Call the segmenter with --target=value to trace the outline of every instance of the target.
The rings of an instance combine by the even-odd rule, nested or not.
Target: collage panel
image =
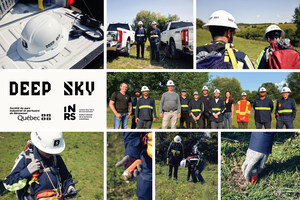
[[[179,0],[163,0],[165,1],[154,0],[149,4],[144,1],[134,0],[127,1],[113,0],[108,0],[107,4],[107,69],[193,69],[194,35],[194,17],[193,0],[186,0],[184,3]]]
[[[0,44],[1,48],[0,55],[0,59],[1,69],[103,69],[104,63],[104,59],[103,55],[104,49],[104,28],[103,24],[104,20],[104,0],[92,1],[58,0],[20,1],[2,0],[0,3]]]
[[[155,132],[156,141],[155,143],[156,147],[155,151],[156,155],[155,170],[155,183],[156,199],[218,199],[218,133],[214,132]]]
[[[300,77],[298,72],[249,72],[245,73],[241,72],[230,73],[226,72],[163,72],[159,73],[155,72],[124,72],[120,73],[116,72],[108,72],[107,77],[107,128],[122,129],[205,129],[292,129],[300,129],[300,119],[297,113],[300,101],[298,92],[299,90]]]
[[[16,199],[25,200],[45,199],[49,198],[53,199],[67,199],[69,198],[98,200],[103,199],[104,193],[103,189],[104,171],[104,136],[103,132],[76,132],[37,131],[33,132],[0,132],[0,162],[1,166],[0,175],[0,193],[1,199],[10,200]]]
[[[152,158],[154,150],[153,145],[153,141],[154,133],[150,132],[108,132],[107,135],[107,199],[135,199],[152,200]]]
[[[221,193],[222,199],[299,199],[299,188],[298,184],[300,180],[299,175],[299,170],[300,156],[299,152],[300,146],[300,141],[299,132],[222,132],[221,143]]]
[[[232,0],[226,1],[217,0],[213,1],[197,0],[196,23],[197,40],[196,47],[196,69],[232,69],[236,70],[243,69],[300,69],[300,54],[299,25],[299,12],[300,8],[299,1],[295,0],[288,1],[278,12],[273,12],[278,9],[280,4],[280,0],[274,0],[272,4],[257,0],[245,2]]]

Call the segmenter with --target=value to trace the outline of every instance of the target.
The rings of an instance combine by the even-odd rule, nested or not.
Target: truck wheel
[[[127,40],[125,49],[124,56],[128,57],[130,55],[130,51],[131,47],[130,42],[131,41]]]
[[[170,49],[171,53],[170,51],[172,58],[172,59],[176,59],[178,55],[177,54],[176,48],[174,40],[171,40],[170,43]]]

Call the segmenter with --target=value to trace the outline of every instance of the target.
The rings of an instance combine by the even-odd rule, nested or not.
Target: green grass
[[[159,108],[160,100],[155,100],[156,109],[157,115],[157,121],[152,123],[152,129],[160,129],[162,125],[162,118],[159,117]],[[107,108],[107,128],[111,129],[112,128],[113,128],[114,115],[108,105]],[[254,112],[252,106],[251,108],[251,112],[249,118],[248,130],[249,129],[255,129]],[[300,129],[300,117],[298,116],[297,115],[294,121],[294,128],[296,129]],[[236,119],[236,113],[234,113],[233,121],[232,123],[233,129],[238,129],[238,125]],[[272,129],[276,129],[276,120],[274,115],[272,112],[272,118],[271,127]],[[130,117],[127,128],[130,129],[132,120],[132,118]],[[179,118],[177,121],[177,126],[175,127],[179,128],[180,122]],[[296,106],[298,111],[300,110],[300,105],[298,105]],[[234,105],[234,108],[236,108],[236,105]]]
[[[107,57],[107,68],[110,69],[162,69],[166,68],[187,69],[192,69],[193,67],[193,60],[192,56],[185,56],[185,55],[180,57],[174,61],[160,61],[159,63],[156,61],[151,61],[150,58],[150,54],[151,50],[149,41],[147,41],[145,45],[144,60],[140,59],[136,59],[136,45],[131,46],[130,56],[126,57],[121,54],[113,52],[110,52]],[[164,53],[163,48],[160,49],[160,54]]]
[[[265,168],[258,181],[254,186],[246,182],[242,174],[241,167],[245,159],[245,155],[249,144],[250,137],[250,133],[222,133],[222,143],[221,148],[222,154],[221,161],[222,165],[221,178],[222,186],[221,193],[222,199],[288,199],[292,200],[300,198],[300,175],[299,171],[300,153],[300,137],[299,133],[277,133],[275,136],[272,152],[269,156],[267,161],[265,164]],[[233,140],[240,141],[235,143]]]
[[[235,46],[235,48],[247,54],[253,63],[254,64],[255,64],[257,59],[261,52],[265,47],[269,46],[269,43],[266,41],[250,40],[234,36],[233,43]],[[204,29],[197,29],[197,47],[204,45],[212,41],[211,35],[209,31]],[[298,46],[297,50],[300,51],[300,49]]]
[[[131,181],[130,183],[126,183],[122,178],[122,174],[124,170],[124,167],[117,167],[114,165],[124,157],[125,150],[122,134],[123,133],[107,133],[107,199],[137,199],[136,194],[136,180]]]
[[[103,133],[86,133],[78,132],[76,133],[64,133],[64,137],[66,144],[65,150],[60,154],[62,157],[68,169],[72,171],[73,180],[77,180],[76,189],[81,189],[76,199],[92,199],[94,200],[103,199],[103,148],[104,140]],[[25,149],[27,140],[31,138],[29,133],[0,133],[0,156],[1,154],[0,163],[0,199],[11,200],[16,199],[14,192],[7,191],[3,186],[3,181],[9,174],[19,153]]]
[[[157,164],[155,169],[156,177],[155,176],[156,199],[172,200],[175,199],[190,199],[188,200],[197,199],[210,200],[214,199],[218,199],[218,172],[217,174],[218,169],[217,164],[212,164],[208,163],[201,174],[206,182],[203,184],[199,183],[193,183],[190,177],[190,182],[186,181],[187,177],[187,168],[180,167],[178,171],[178,181],[172,180],[168,180],[168,176],[166,174],[166,166],[164,166]]]

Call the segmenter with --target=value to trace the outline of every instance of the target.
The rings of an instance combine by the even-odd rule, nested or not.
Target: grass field
[[[288,199],[293,200],[300,199],[300,175],[299,171],[300,155],[300,137],[299,133],[277,133],[275,136],[272,152],[269,156],[263,172],[260,176],[259,181],[254,185],[247,183],[242,174],[241,167],[245,159],[245,155],[249,144],[250,137],[250,133],[222,133],[222,143],[221,147],[222,153],[221,159],[222,166],[221,177],[222,187],[221,191],[222,199],[277,199]],[[237,140],[239,142],[233,142],[233,140]]]
[[[64,133],[64,139],[66,143],[66,149],[59,155],[61,155],[69,171],[71,170],[72,172],[73,179],[79,181],[76,185],[76,189],[81,189],[76,199],[87,199],[96,200],[103,199],[103,150],[104,138],[103,133],[86,133],[78,132],[76,133]],[[25,149],[27,140],[31,139],[29,133],[0,133],[0,199],[11,200],[15,200],[16,198],[14,192],[6,191],[3,185],[3,181],[9,174],[19,153]]]
[[[157,121],[152,124],[152,129],[160,129],[162,124],[162,118],[159,117],[159,106],[160,100],[156,100],[155,102],[157,115]],[[111,129],[112,127],[113,129],[113,123],[114,115],[108,105],[107,107],[107,128]],[[251,129],[255,129],[254,113],[252,107],[251,108],[251,112],[250,114],[248,128]],[[294,121],[294,128],[296,129],[300,129],[300,117],[298,113]],[[232,121],[233,129],[237,129],[238,127],[238,125],[236,119],[236,115],[234,112],[233,123]],[[272,119],[271,128],[274,129],[276,128],[276,120],[274,114],[272,114]],[[131,121],[131,117],[128,122],[128,124],[127,128],[130,129],[132,120]],[[179,128],[180,122],[178,118],[177,123],[177,128]],[[299,112],[300,108],[300,105],[297,105],[297,109]],[[236,105],[233,107],[236,108]]]
[[[156,195],[156,199],[171,200],[187,199],[191,200],[194,199],[213,200],[218,199],[218,181],[217,164],[206,163],[206,166],[201,174],[206,182],[203,184],[199,183],[193,183],[190,178],[189,182],[186,181],[187,177],[187,168],[180,167],[178,171],[178,181],[172,180],[168,180],[168,176],[166,174],[166,166],[156,164],[155,173],[156,173],[155,180]]]
[[[177,59],[173,61],[168,60],[166,61],[161,61],[159,62],[150,60],[150,54],[151,50],[149,41],[147,41],[145,45],[144,60],[140,59],[136,59],[136,45],[131,46],[130,56],[126,57],[119,53],[115,52],[108,52],[107,59],[107,68],[110,69],[174,69],[172,68],[179,69],[192,69],[193,67],[193,57],[191,56],[183,55],[181,56]],[[160,54],[164,54],[163,48],[161,48],[160,53]]]
[[[125,151],[122,133],[117,133],[113,132],[115,133],[107,133],[107,199],[137,199],[136,195],[136,182],[135,180],[130,182],[131,183],[126,183],[122,178],[122,174],[124,170],[124,167],[115,167],[115,164],[123,158],[124,156]]]
[[[265,47],[269,46],[269,43],[266,41],[250,40],[238,37],[234,37],[233,43],[235,46],[235,48],[247,54],[253,63],[254,64],[255,64],[258,57],[261,52]],[[209,31],[204,29],[197,29],[197,47],[204,45],[212,41],[211,35]],[[300,47],[298,47],[297,50],[300,51]]]

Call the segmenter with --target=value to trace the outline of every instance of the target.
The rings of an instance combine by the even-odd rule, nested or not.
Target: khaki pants
[[[171,121],[171,129],[176,129],[177,115],[177,111],[173,111],[175,112],[164,112],[163,120],[162,125],[162,129],[167,129],[168,127],[169,121]]]

